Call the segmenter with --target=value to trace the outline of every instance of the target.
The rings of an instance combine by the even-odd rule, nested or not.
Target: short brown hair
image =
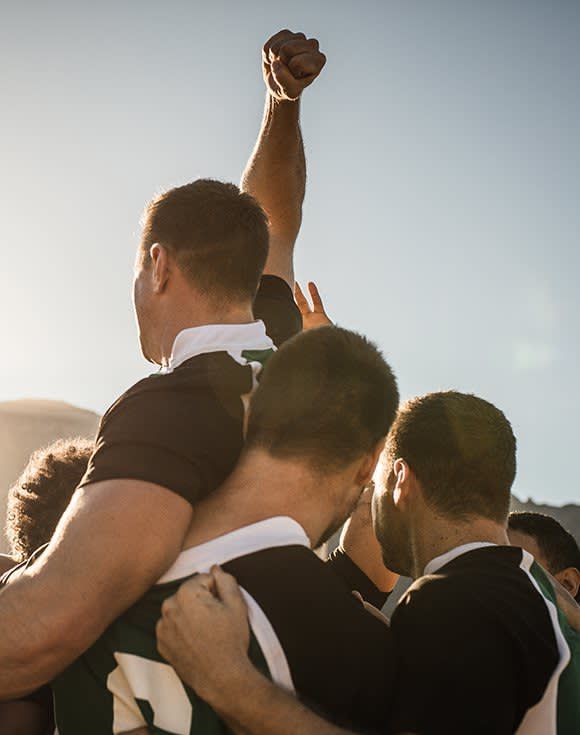
[[[516,440],[509,422],[503,413],[490,403],[473,395],[450,391],[429,394],[411,400],[400,411],[391,429],[387,442],[386,471],[390,472],[393,462],[398,458],[405,460],[419,481],[428,502],[443,515],[455,519],[467,519],[476,515],[502,522],[506,521],[510,500],[510,490],[516,473]]]
[[[144,213],[141,252],[144,263],[148,260],[150,247],[157,242],[175,254],[179,267],[195,286],[208,295],[227,300],[252,300],[256,293],[268,253],[269,242],[268,221],[266,215],[256,200],[233,184],[206,179],[202,179],[171,189],[155,197],[148,205]]]
[[[80,438],[65,440],[59,440],[47,447],[34,452],[19,479],[9,490],[6,529],[12,556],[19,562],[28,559],[35,550],[49,541],[76,488],[85,472],[91,455],[94,449],[94,442]]]
[[[396,414],[399,397],[395,376],[376,346],[361,335],[337,327],[320,327],[295,336],[270,358],[250,405],[246,444],[248,448],[263,448],[274,457],[306,459],[314,467],[322,470],[345,466],[374,447],[381,438],[385,437]]]
[[[508,519],[508,529],[524,533],[535,539],[548,564],[548,571],[554,575],[569,567],[574,567],[580,570],[580,550],[577,542],[573,535],[569,532],[554,518],[544,514],[533,512],[511,512]]]

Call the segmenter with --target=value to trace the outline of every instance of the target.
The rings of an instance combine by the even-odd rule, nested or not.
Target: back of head
[[[150,202],[144,214],[142,239],[140,249],[142,262],[147,265],[150,247],[156,243],[165,246],[175,257],[180,269],[197,290],[218,301],[251,301],[255,295],[267,257],[269,237],[267,217],[255,199],[230,183],[202,179],[164,192]]]
[[[38,548],[49,541],[76,488],[85,472],[94,447],[94,442],[84,439],[79,438],[68,440],[60,440],[47,447],[34,452],[18,481],[9,489],[6,529],[12,556],[17,561],[24,561]]]
[[[265,449],[272,457],[284,459],[294,458],[308,462],[311,467],[322,472],[343,467],[375,448],[380,439],[385,436],[396,414],[399,396],[395,377],[379,351],[371,342],[356,333],[335,327],[323,327],[305,332],[288,341],[267,363],[258,389],[252,398],[245,447]]]
[[[509,531],[518,531],[534,538],[547,562],[549,572],[554,575],[567,568],[573,567],[580,570],[580,549],[575,539],[556,519],[544,514],[532,512],[512,512],[509,516],[508,525]]]
[[[425,499],[438,514],[453,520],[465,520],[477,516],[504,523],[508,515],[511,487],[516,473],[516,441],[510,424],[503,413],[490,403],[473,395],[451,391],[428,394],[410,401],[399,412],[388,437],[386,453],[386,467],[390,468],[398,457],[405,460],[421,484]]]

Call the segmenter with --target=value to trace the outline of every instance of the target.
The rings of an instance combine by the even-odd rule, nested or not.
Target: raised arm
[[[95,484],[78,490],[63,517],[47,550],[38,560],[0,591],[0,699],[13,699],[29,693],[52,679],[94,642],[108,625],[157,581],[178,555],[191,518],[191,505],[181,497],[159,486],[135,480],[114,480]]]
[[[263,121],[256,145],[242,177],[241,188],[255,197],[267,213],[270,221],[270,251],[264,273],[282,277],[292,288],[294,283],[293,254],[295,242],[301,225],[306,179],[306,165],[299,117],[301,92],[314,81],[324,66],[326,58],[319,50],[318,40],[306,38],[305,34],[283,30],[271,38],[262,49],[263,71],[267,91]]]

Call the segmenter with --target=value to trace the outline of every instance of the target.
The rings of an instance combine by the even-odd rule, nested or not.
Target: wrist
[[[267,682],[247,658],[227,667],[218,678],[212,680],[210,684],[204,682],[202,686],[197,688],[198,694],[223,718],[234,719],[243,708],[244,704],[254,696],[254,691],[263,683]]]
[[[284,112],[297,111],[300,106],[301,95],[296,98],[297,99],[282,98],[277,97],[271,90],[267,90],[267,106],[271,112],[277,111]]]

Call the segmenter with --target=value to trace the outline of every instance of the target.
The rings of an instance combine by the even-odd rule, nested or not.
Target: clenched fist
[[[288,30],[282,30],[269,39],[263,48],[263,72],[266,85],[271,95],[279,101],[293,101],[299,98],[303,90],[313,82],[320,73],[326,62],[326,57],[319,49],[319,42],[315,39],[309,39],[302,33],[293,33]]]

